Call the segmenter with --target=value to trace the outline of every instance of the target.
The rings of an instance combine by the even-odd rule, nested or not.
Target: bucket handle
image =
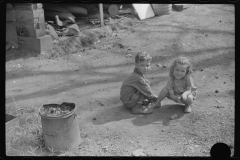
[[[74,115],[74,117],[69,127],[66,128],[59,132],[53,133],[45,133],[45,135],[50,136],[54,136],[63,132],[69,129],[71,126],[77,115],[75,114],[77,113],[72,114]]]

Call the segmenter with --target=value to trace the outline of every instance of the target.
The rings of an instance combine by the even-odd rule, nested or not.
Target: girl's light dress
[[[174,95],[178,96],[178,97],[182,95],[183,93],[189,89],[191,89],[191,93],[193,96],[195,100],[196,97],[197,89],[198,88],[193,85],[193,83],[192,78],[188,75],[185,76],[185,77],[181,79],[177,79],[173,77],[170,77],[167,83],[166,87],[168,90],[172,90],[174,91]]]

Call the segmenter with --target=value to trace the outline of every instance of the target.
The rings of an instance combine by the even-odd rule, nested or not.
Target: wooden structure
[[[15,9],[16,27],[17,36],[19,48],[22,48],[32,50],[38,52],[36,53],[40,53],[45,50],[53,46],[52,38],[50,35],[46,35],[46,27],[44,15],[44,11],[42,8],[42,4],[24,3],[20,3],[22,4],[15,3],[14,6]]]
[[[7,4],[6,7],[7,8],[6,13],[6,50],[13,48],[11,47],[17,48],[18,46],[18,42],[16,28],[16,21],[14,9],[12,5],[11,4]]]

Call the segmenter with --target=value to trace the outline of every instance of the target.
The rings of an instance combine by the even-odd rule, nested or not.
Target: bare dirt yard
[[[137,149],[147,156],[210,156],[210,149],[216,142],[222,142],[229,145],[233,154],[234,148],[235,108],[235,11],[234,5],[202,5],[192,4],[180,12],[173,11],[168,15],[158,16],[140,21],[136,16],[129,17],[101,28],[85,30],[85,41],[71,37],[67,39],[54,40],[54,48],[41,55],[31,56],[35,53],[11,49],[7,54],[6,65],[6,113],[19,117],[19,124],[6,133],[6,154],[10,156],[45,156],[56,155],[45,149],[42,134],[42,128],[38,109],[44,104],[71,102],[76,103],[82,142],[78,148],[61,154],[67,156],[132,156]],[[191,113],[184,113],[184,107],[167,99],[163,100],[161,108],[155,109],[153,113],[148,115],[135,115],[122,106],[119,96],[122,82],[134,70],[134,56],[141,51],[147,51],[153,58],[151,66],[152,70],[145,76],[150,80],[153,91],[158,94],[166,83],[171,62],[178,56],[182,55],[190,58],[193,64],[194,71],[193,76],[195,85],[198,89],[197,98],[194,102]],[[177,114],[176,119],[171,120],[170,116]]]

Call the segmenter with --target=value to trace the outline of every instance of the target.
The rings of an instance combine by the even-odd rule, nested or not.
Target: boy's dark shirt
[[[130,99],[133,94],[139,91],[140,92],[148,98],[151,99],[155,96],[154,95],[152,91],[150,86],[150,82],[146,79],[145,78],[143,74],[136,68],[134,68],[134,70],[132,74],[123,81],[120,92],[120,98],[123,103],[123,104],[130,103],[131,101]]]

